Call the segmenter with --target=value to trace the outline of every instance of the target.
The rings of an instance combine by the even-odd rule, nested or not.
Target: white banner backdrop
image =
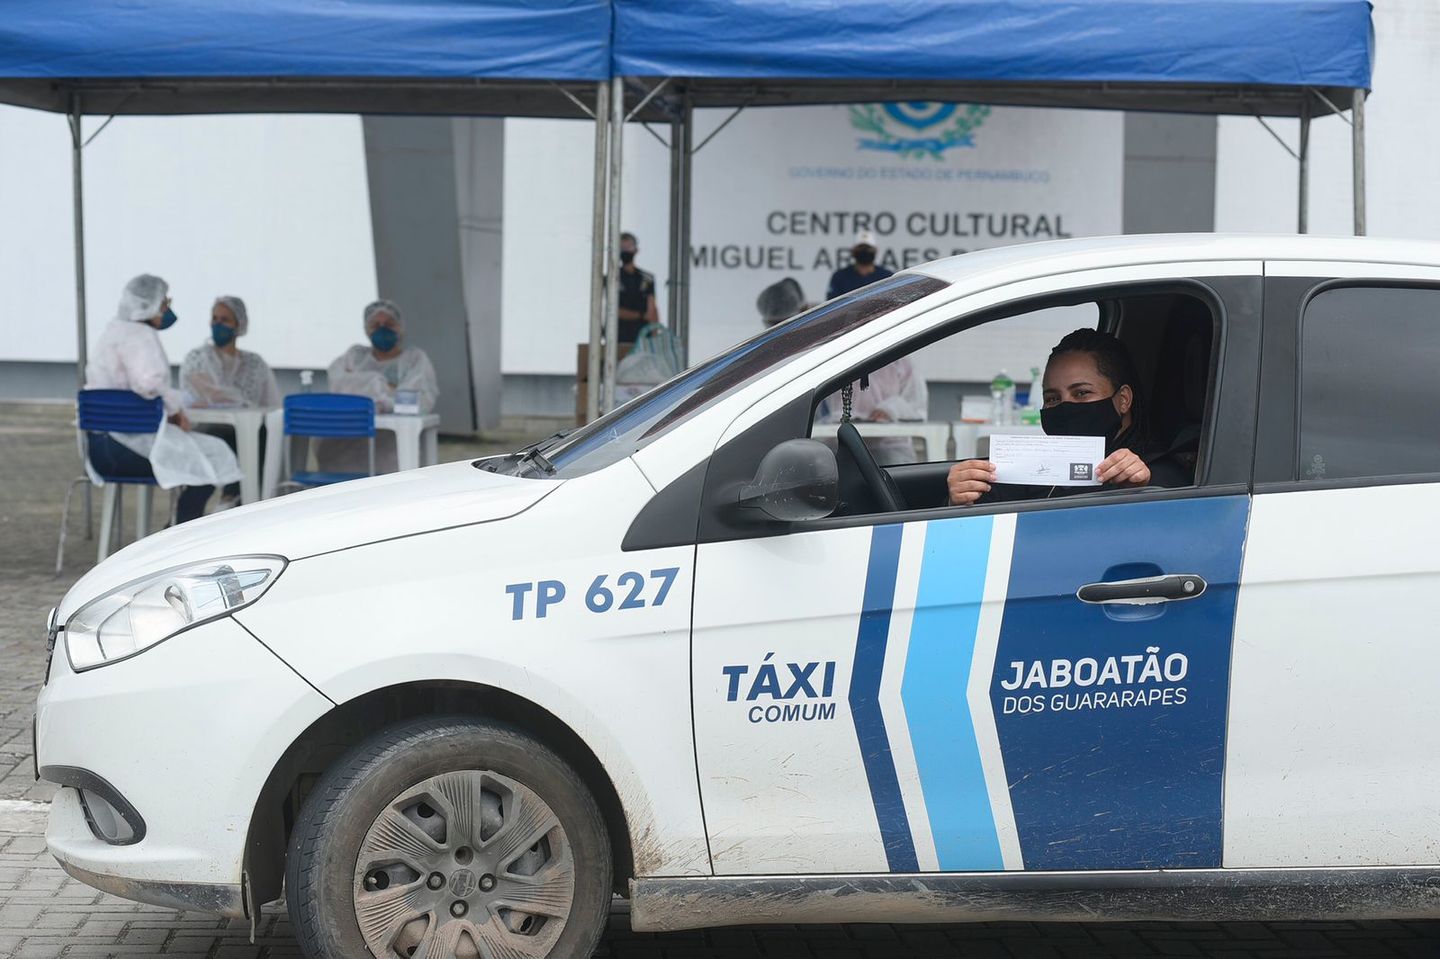
[[[760,326],[755,297],[767,285],[789,275],[797,279],[812,302],[824,300],[830,273],[849,262],[849,250],[859,229],[875,232],[881,264],[895,271],[944,256],[1013,243],[1122,232],[1123,115],[1119,113],[938,104],[887,104],[754,110],[742,113],[695,158],[695,219],[692,237],[692,357],[707,356],[753,333]],[[1060,332],[1076,324],[1063,315],[1016,327],[989,349],[926,350],[925,373],[931,380],[986,381],[1003,365],[1018,373],[1043,357]],[[698,124],[700,137],[724,118],[713,114]]]
[[[362,340],[362,309],[377,293],[361,122],[357,116],[241,116],[117,117],[84,151],[88,329],[92,346],[114,314],[125,281],[144,271],[166,278],[181,323],[162,337],[171,361],[178,364],[189,349],[208,339],[209,310],[216,294],[237,294],[247,302],[252,327],[240,346],[261,353],[272,365],[323,368],[349,344]],[[0,217],[8,227],[0,236],[0,334],[0,360],[74,361],[76,348],[70,140],[65,116],[0,106]],[[87,116],[84,133],[92,135],[106,119]]]

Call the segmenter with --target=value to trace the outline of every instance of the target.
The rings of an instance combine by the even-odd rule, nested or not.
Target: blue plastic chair
[[[322,486],[375,475],[375,402],[368,397],[333,393],[303,393],[286,396],[284,402],[284,434],[289,437],[369,439],[369,473],[311,470],[292,470],[290,442],[284,443],[285,475],[289,478],[280,485],[304,487]]]
[[[77,393],[77,425],[81,456],[88,461],[88,436],[93,433],[115,433],[152,434],[157,432],[164,420],[163,400],[159,397],[147,399],[127,390],[93,389]],[[97,469],[96,473],[105,484],[97,562],[106,558],[118,533],[119,519],[123,509],[123,487],[128,485],[140,488],[137,521],[137,539],[148,532],[151,489],[158,485],[155,479],[106,475]],[[67,490],[62,516],[56,567],[57,576],[62,568],[70,504],[76,486],[91,481],[87,475],[73,480]]]

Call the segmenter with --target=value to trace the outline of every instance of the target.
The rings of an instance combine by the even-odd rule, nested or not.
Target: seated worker
[[[263,359],[256,353],[238,349],[235,340],[248,332],[248,313],[243,300],[234,296],[218,296],[212,306],[208,340],[187,353],[180,368],[180,387],[190,398],[193,407],[250,407],[273,408],[282,405],[283,399],[274,375]],[[234,450],[237,444],[233,427],[223,425],[201,426],[201,431],[219,436]],[[237,504],[240,491],[239,483],[224,487],[218,509],[225,509]],[[260,444],[264,449],[263,426]]]
[[[248,313],[243,300],[234,296],[218,296],[211,309],[210,339],[188,352],[181,366],[180,385],[194,396],[193,406],[246,406],[272,408],[280,406],[283,399],[272,371],[257,353],[239,349],[235,341],[248,332]]]
[[[363,315],[364,330],[370,343],[351,346],[328,367],[328,385],[332,392],[366,396],[374,400],[377,413],[393,413],[397,391],[415,391],[421,414],[432,413],[438,398],[438,383],[434,368],[424,350],[403,344],[404,328],[400,308],[390,300],[379,299],[366,306]],[[317,455],[324,470],[364,472],[368,465],[368,442],[356,440],[326,440],[317,444]],[[376,472],[394,472],[397,468],[393,434],[384,430],[376,436]]]
[[[369,343],[351,346],[329,366],[327,375],[330,391],[372,397],[379,413],[393,412],[396,390],[413,390],[419,394],[419,406],[422,414],[431,413],[438,398],[438,384],[433,365],[422,349],[404,346],[404,327],[399,307],[391,301],[380,298],[366,306],[363,315],[364,330]]]
[[[88,433],[87,470],[98,483],[98,474],[139,479],[153,478],[162,489],[185,488],[178,498],[176,521],[182,523],[201,516],[215,486],[236,483],[243,477],[235,456],[218,438],[194,434],[183,408],[182,393],[170,387],[171,367],[157,331],[168,329],[178,320],[168,295],[168,283],[157,276],[142,274],[126,283],[116,315],[105,328],[87,362],[85,389],[125,389],[147,398],[162,397],[165,419],[154,434]]]
[[[1099,465],[1096,478],[1107,487],[1184,486],[1192,482],[1147,435],[1136,391],[1138,375],[1126,346],[1115,337],[1093,329],[1080,329],[1066,335],[1052,350],[1043,377],[1042,427],[1047,435],[1105,436],[1107,457]],[[947,477],[948,505],[968,505],[1052,497],[1092,491],[1093,487],[1056,487],[996,484],[994,464],[983,460],[966,460],[952,466]]]
[[[928,389],[926,381],[915,369],[910,357],[902,357],[872,372],[852,390],[851,419],[857,423],[888,423],[904,421],[925,421],[928,415]],[[918,462],[913,438],[905,435],[891,436],[864,436],[864,441],[881,465],[895,465]],[[823,399],[817,418],[820,422],[840,422],[844,412],[842,394],[838,393]]]

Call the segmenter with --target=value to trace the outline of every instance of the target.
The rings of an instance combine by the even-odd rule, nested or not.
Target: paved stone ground
[[[0,959],[169,956],[212,959],[279,959],[300,955],[282,910],[266,914],[252,946],[248,924],[139,905],[104,895],[66,877],[44,850],[44,808],[53,788],[33,781],[29,723],[43,665],[42,618],[93,559],[94,544],[85,540],[79,511],[72,523],[73,540],[62,576],[52,576],[63,479],[79,474],[67,410],[0,404]],[[985,924],[938,926],[842,926],[731,928],[659,935],[632,933],[624,903],[618,903],[599,956],[617,959],[920,959],[925,956],[994,959],[1108,959],[1112,957],[1181,956],[1235,959],[1320,959],[1324,957],[1385,957],[1389,959],[1440,959],[1440,922],[1395,923]],[[445,443],[442,459],[472,456],[480,449],[473,444]]]

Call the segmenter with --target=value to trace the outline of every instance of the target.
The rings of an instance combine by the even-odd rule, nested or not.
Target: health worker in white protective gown
[[[219,296],[212,307],[208,338],[188,353],[181,365],[180,386],[195,397],[192,405],[198,407],[250,407],[273,408],[281,406],[283,398],[273,373],[260,354],[238,348],[237,340],[249,330],[248,313],[244,300],[235,296]]]
[[[217,297],[211,309],[209,337],[186,355],[180,369],[180,385],[191,407],[209,407],[224,408],[247,407],[267,409],[279,407],[284,400],[273,373],[259,353],[238,349],[237,340],[249,331],[248,311],[242,298],[227,295]],[[199,425],[199,431],[220,437],[232,450],[236,449],[235,428],[226,424]],[[238,503],[241,486],[237,483],[224,487],[218,509],[228,508]],[[260,429],[259,448],[266,449],[264,426]]]
[[[870,373],[866,379],[853,384],[851,416],[868,447],[882,466],[917,462],[914,440],[908,436],[867,436],[864,423],[889,423],[926,420],[928,408],[928,389],[925,379],[916,371],[909,357],[903,357]],[[843,417],[843,395],[838,393],[823,400],[817,418],[820,422],[839,423]]]
[[[928,389],[925,379],[917,373],[908,357],[903,357],[869,374],[864,390],[857,384],[853,392],[851,418],[858,423],[871,422],[881,423],[926,420],[928,413]],[[787,277],[761,290],[755,305],[767,329],[810,309],[801,286],[795,279]],[[913,438],[903,436],[866,436],[863,427],[858,427],[866,444],[881,465],[912,463],[917,460]],[[840,393],[823,400],[815,418],[821,423],[839,423],[843,413],[843,399]],[[823,440],[835,447],[835,440]]]
[[[423,350],[404,344],[405,331],[400,308],[391,300],[381,299],[366,305],[363,316],[364,331],[370,343],[351,346],[330,365],[327,372],[329,388],[332,392],[366,396],[374,400],[378,414],[393,412],[397,392],[410,391],[416,393],[420,414],[432,413],[438,398],[438,382],[433,365]],[[345,440],[323,440],[317,444],[317,456],[322,469],[363,473],[368,467],[368,445],[365,441]],[[377,433],[376,452],[376,472],[393,472],[398,468],[392,432]]]
[[[234,453],[218,438],[192,432],[183,409],[182,394],[171,386],[170,364],[157,332],[177,322],[168,297],[168,284],[158,276],[139,275],[126,284],[114,319],[106,326],[86,366],[86,389],[127,389],[147,398],[162,397],[166,416],[156,434],[89,433],[87,469],[97,483],[100,474],[138,478],[154,478],[161,488],[186,487],[178,501],[176,520],[181,523],[200,516],[214,487],[240,481],[242,474]]]

